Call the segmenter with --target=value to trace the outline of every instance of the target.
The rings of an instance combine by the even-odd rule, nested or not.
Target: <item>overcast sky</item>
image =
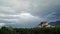
[[[60,0],[0,0],[0,26],[5,26],[3,25],[7,26],[18,27],[34,27],[38,25],[41,21],[49,21],[47,22],[52,21],[60,20]]]

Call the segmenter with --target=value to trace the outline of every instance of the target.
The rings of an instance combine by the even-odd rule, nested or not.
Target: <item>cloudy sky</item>
[[[49,21],[47,22],[52,21],[60,20],[60,0],[0,0],[0,28],[2,26],[6,26],[19,27],[34,27],[38,25],[41,21]]]

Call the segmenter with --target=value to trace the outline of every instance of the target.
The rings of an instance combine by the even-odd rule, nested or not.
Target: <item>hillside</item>
[[[56,22],[51,22],[48,24],[56,26],[60,26],[60,21],[54,21]]]

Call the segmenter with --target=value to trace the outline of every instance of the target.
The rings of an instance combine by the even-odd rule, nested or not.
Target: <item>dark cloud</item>
[[[34,26],[39,23],[40,21],[45,21],[46,20],[46,21],[59,20],[60,19],[59,13],[60,14],[60,4],[59,3],[60,3],[60,0],[26,0],[26,1],[25,0],[0,0],[0,23],[5,23],[6,25],[9,25],[9,26],[12,25],[12,26],[16,26],[16,27],[19,26],[19,25],[23,27],[30,27],[31,26],[31,27]],[[26,26],[22,24],[28,24]],[[24,13],[26,14],[24,15]],[[22,12],[22,15],[21,15]],[[10,24],[7,24],[10,23]],[[29,14],[27,15],[27,14]],[[31,24],[29,25],[29,24]],[[28,16],[29,15],[29,16]],[[12,24],[13,23],[13,24]],[[16,24],[17,24],[17,25]],[[33,25],[34,24],[34,25]],[[28,25],[28,26],[27,26]]]

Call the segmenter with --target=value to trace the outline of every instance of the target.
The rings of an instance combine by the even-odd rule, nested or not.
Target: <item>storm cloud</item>
[[[60,15],[59,17],[60,11],[60,0],[0,0],[0,23],[4,25],[1,25],[1,26],[5,25],[8,26],[12,26],[10,25],[14,26],[12,25],[16,26],[26,27],[30,27],[35,26],[42,21],[49,21],[60,20]],[[16,25],[16,24],[17,24],[18,25]]]

